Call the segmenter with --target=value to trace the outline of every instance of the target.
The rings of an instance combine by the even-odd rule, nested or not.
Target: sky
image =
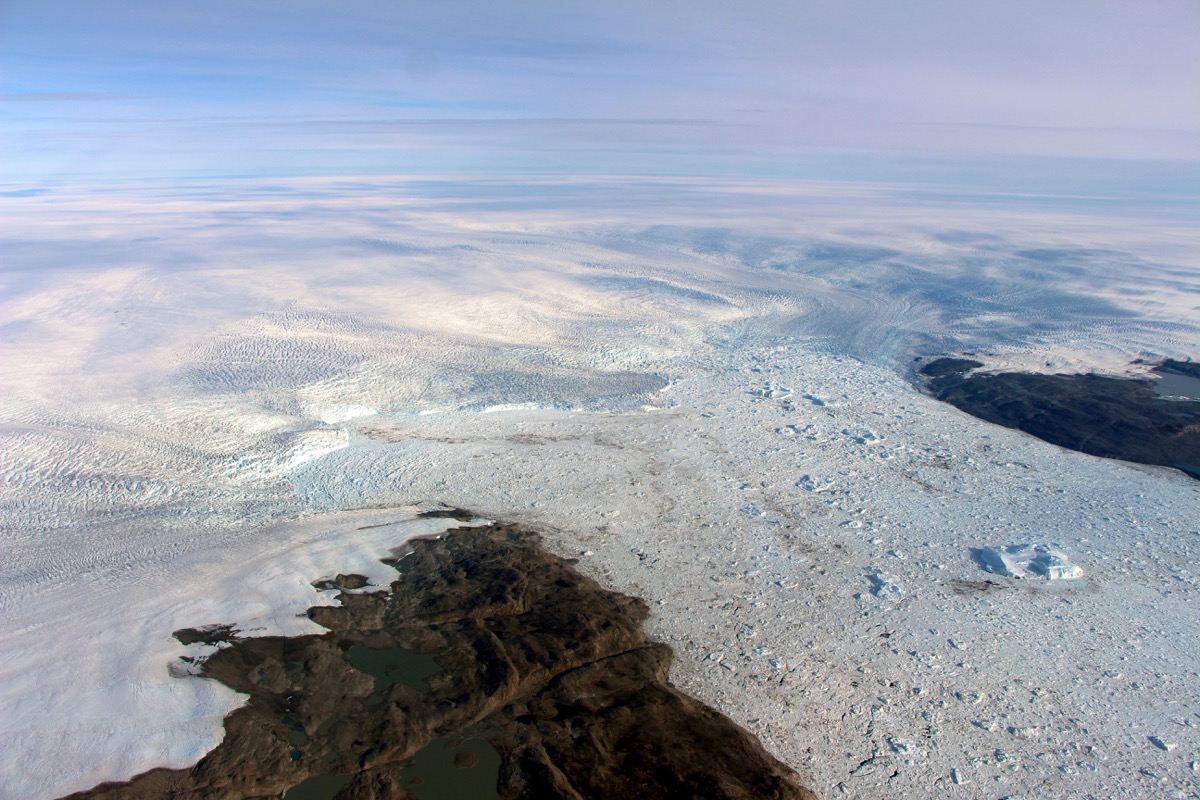
[[[895,166],[945,159],[1003,164],[1032,158],[1151,163],[1168,180],[1175,164],[1200,161],[1200,7],[1196,0],[1015,2],[870,2],[859,0],[727,3],[708,0],[588,3],[565,0],[496,3],[491,0],[318,2],[307,0],[240,2],[5,0],[0,5],[0,122],[7,182],[19,184],[118,176],[157,178],[363,174],[520,173],[779,175],[906,169]]]
[[[1060,452],[1014,440],[980,461],[963,418],[908,416],[912,388],[893,373],[920,348],[1015,347],[1035,365],[1127,366],[1134,357],[1196,355],[1200,164],[1200,0],[389,0],[0,0],[0,407],[5,519],[23,558],[1,565],[21,580],[0,585],[0,638],[20,635],[19,680],[0,681],[0,701],[23,708],[19,747],[0,748],[0,778],[46,787],[63,776],[39,763],[130,774],[161,758],[180,718],[200,719],[185,697],[167,714],[156,687],[179,692],[161,665],[166,630],[245,616],[192,606],[196,595],[240,603],[250,584],[223,593],[189,563],[283,541],[258,523],[311,509],[387,504],[400,491],[486,508],[540,507],[557,531],[601,522],[638,463],[581,452],[570,437],[472,474],[472,458],[496,442],[517,444],[523,418],[473,414],[482,438],[414,437],[389,448],[354,444],[340,422],[377,407],[386,414],[535,402],[589,408],[567,389],[610,397],[607,378],[717,367],[680,383],[685,407],[715,408],[762,386],[749,358],[787,362],[770,380],[856,401],[796,405],[838,415],[802,467],[852,498],[917,498],[892,529],[931,527],[972,571],[956,521],[975,518],[981,544],[996,526],[971,512],[986,495],[1014,532],[1051,530],[1063,507],[1011,488],[1063,482],[1085,526],[1117,526],[1110,563],[1122,562],[1143,524],[1184,529],[1189,499],[1148,472],[1093,465],[1073,468]],[[694,419],[719,458],[690,485],[669,469],[644,500],[628,500],[629,541],[659,539],[662,507],[723,508],[706,532],[776,524],[747,514],[741,483],[721,479],[730,463],[763,486],[808,495],[774,453],[783,430],[753,418],[682,415],[667,439],[656,421],[644,455],[692,448]],[[947,488],[926,496],[904,469],[877,470],[884,451]],[[63,654],[81,640],[62,631],[85,631],[100,673]],[[1048,654],[1061,644],[1059,628],[1028,626]],[[844,645],[878,638],[845,636],[845,615],[825,615]],[[172,627],[156,609],[171,602],[193,617]],[[1188,542],[1179,537],[1160,564],[1184,563]],[[779,356],[774,337],[795,334],[796,359]],[[451,428],[467,417],[433,414],[418,423]],[[182,573],[196,592],[155,591]],[[932,469],[952,450],[970,470]],[[925,559],[911,559],[905,582],[918,585]],[[859,535],[825,514],[831,537]],[[853,601],[835,570],[829,595]],[[1136,573],[1139,587],[1174,577]],[[884,443],[860,446],[859,425]],[[841,563],[862,582],[867,563]],[[1181,652],[1164,638],[1161,664]]]

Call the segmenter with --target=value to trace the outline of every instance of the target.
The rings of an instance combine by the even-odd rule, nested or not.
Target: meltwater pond
[[[1161,397],[1174,399],[1179,398],[1191,400],[1200,400],[1200,377],[1176,374],[1164,374],[1154,384],[1155,392]]]

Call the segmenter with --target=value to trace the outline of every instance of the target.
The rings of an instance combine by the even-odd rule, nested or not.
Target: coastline
[[[1200,365],[1168,359],[1150,369],[1160,380],[1110,377],[1091,373],[1061,374],[992,371],[976,372],[985,363],[967,358],[942,357],[930,361],[919,370],[927,390],[932,396],[985,421],[1020,430],[1050,443],[1095,456],[1174,468],[1200,481]],[[1161,385],[1165,382],[1174,392],[1186,391],[1196,396],[1175,397]]]
[[[265,529],[248,529],[172,560],[170,571],[150,562],[134,567],[139,584],[84,570],[50,593],[26,596],[23,614],[60,617],[30,601],[70,604],[76,641],[87,644],[81,663],[48,661],[26,671],[76,705],[79,671],[102,674],[165,613],[150,586],[180,601],[167,610],[186,626],[213,620],[262,618],[269,610],[246,596],[256,576],[286,572],[286,578],[365,570],[344,561],[346,542],[355,542],[353,563],[375,563],[395,539],[397,512],[382,507],[426,496],[545,532],[545,546],[608,587],[647,600],[647,634],[675,650],[670,681],[749,730],[820,795],[877,798],[1019,794],[1040,785],[1068,797],[1140,798],[1162,786],[1191,787],[1200,739],[1171,704],[1190,704],[1198,691],[1187,654],[1200,652],[1188,600],[1195,588],[1197,484],[1174,471],[1082,457],[1006,429],[986,425],[922,394],[890,370],[792,347],[750,347],[697,378],[676,381],[658,412],[600,414],[547,410],[376,417],[346,423],[351,444],[291,475],[295,491],[319,513]],[[1016,584],[982,571],[970,549],[1030,541],[1054,541],[1084,569],[1085,579],[1068,585]],[[195,746],[194,709],[179,722],[143,694],[143,705],[174,739]],[[46,715],[35,705],[9,718],[29,721],[29,735],[15,741],[30,764],[48,750],[29,744]],[[111,680],[140,686],[162,674],[164,657]],[[294,557],[315,532],[344,560]],[[224,611],[223,593],[244,603],[248,613]],[[122,718],[105,715],[104,744]],[[295,617],[276,609],[268,618],[294,624]],[[132,629],[96,599],[131,617]],[[116,602],[135,590],[141,605]],[[229,691],[223,710],[241,704]],[[159,748],[130,757],[156,759]],[[1160,750],[1150,736],[1176,746]]]
[[[184,644],[201,641],[221,647],[196,665],[202,674],[249,696],[249,703],[226,718],[224,741],[190,770],[152,770],[124,784],[107,784],[68,796],[72,800],[209,796],[253,797],[281,794],[290,800],[382,798],[519,797],[677,797],[814,800],[792,771],[766,753],[750,734],[727,718],[678,692],[666,681],[671,649],[647,640],[640,629],[649,609],[640,600],[609,592],[538,547],[539,536],[514,525],[492,524],[407,540],[405,556],[390,560],[401,572],[389,589],[370,588],[362,575],[340,575],[320,583],[339,590],[340,605],[310,607],[307,616],[330,632],[299,637],[239,637],[226,625],[176,632]]]

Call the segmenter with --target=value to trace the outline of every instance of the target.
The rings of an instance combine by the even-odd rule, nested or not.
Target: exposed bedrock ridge
[[[1177,468],[1200,480],[1200,401],[1165,399],[1155,393],[1153,380],[1108,377],[1094,374],[974,373],[969,371],[984,365],[977,361],[955,358],[941,358],[928,363],[920,370],[932,395],[974,416],[999,425],[1020,430],[1057,445],[1096,456]],[[1154,369],[1161,373],[1196,377],[1198,364],[1168,360]]]
[[[677,691],[667,680],[671,649],[647,640],[641,628],[648,612],[643,601],[606,590],[539,546],[539,536],[512,525],[456,529],[439,538],[411,542],[412,551],[398,562],[402,574],[388,592],[341,593],[341,607],[313,607],[307,615],[331,630],[323,636],[236,638],[203,663],[203,673],[251,696],[247,705],[227,717],[225,741],[189,770],[153,770],[123,784],[106,784],[71,798],[278,798],[303,781],[329,775],[338,800],[426,797],[411,775],[411,758],[434,741],[485,738],[501,757],[495,783],[499,798],[772,798],[801,800],[815,797],[790,769],[767,753],[753,736],[716,711]],[[435,653],[433,670],[413,672],[405,663],[430,660]],[[365,652],[380,669],[361,668]],[[456,767],[473,763],[473,756],[455,760]]]

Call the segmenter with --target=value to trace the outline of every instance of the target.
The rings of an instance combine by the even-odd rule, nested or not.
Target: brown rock
[[[247,705],[227,717],[225,741],[189,770],[152,770],[125,784],[105,784],[73,798],[277,798],[305,780],[346,782],[336,793],[338,800],[429,799],[435,782],[416,774],[413,760],[442,737],[455,736],[440,746],[451,773],[483,780],[502,798],[809,798],[792,771],[766,753],[750,734],[713,710],[678,692],[667,680],[671,650],[646,640],[641,628],[648,611],[642,601],[605,590],[538,546],[538,536],[510,525],[457,529],[438,539],[415,541],[389,594],[342,594],[342,607],[315,607],[308,614],[331,631],[319,636],[234,639],[203,665],[204,674],[251,696]],[[492,782],[476,752],[458,748],[470,737],[488,741],[501,762]],[[182,632],[193,640],[219,628]]]
[[[919,372],[927,379],[927,388],[936,398],[988,422],[1020,430],[1054,444],[1091,455],[1176,468],[1200,480],[1200,401],[1163,399],[1155,392],[1153,380],[1108,377],[1094,374],[1043,374],[1012,372],[969,374],[969,370],[984,365],[973,360],[942,358],[925,365]],[[1167,360],[1153,369],[1161,374],[1200,377],[1200,364]]]

